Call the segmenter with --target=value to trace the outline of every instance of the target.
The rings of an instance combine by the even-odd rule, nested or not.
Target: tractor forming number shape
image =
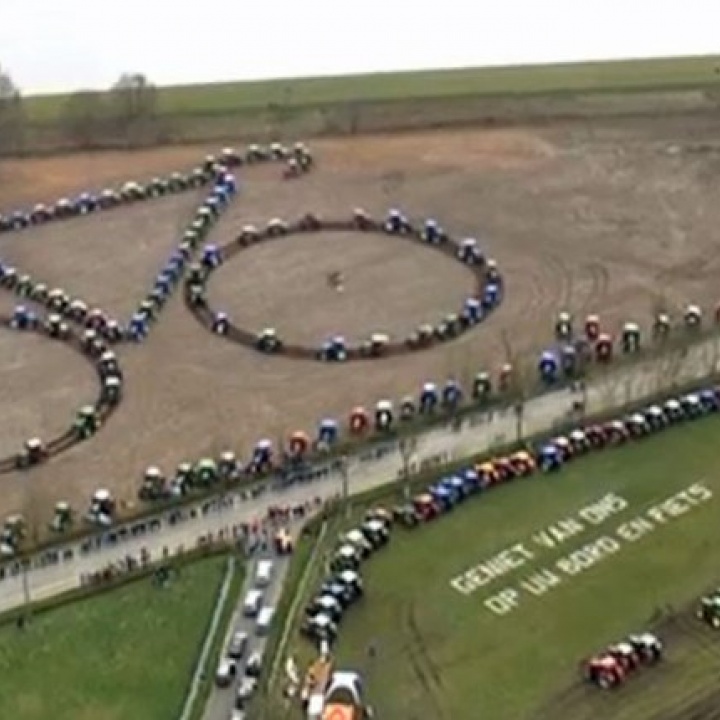
[[[222,246],[206,245],[199,262],[189,268],[185,284],[185,301],[192,314],[215,334],[265,354],[276,354],[299,359],[338,362],[394,356],[413,352],[455,339],[483,321],[502,301],[504,288],[503,279],[494,261],[485,258],[474,239],[453,240],[434,220],[428,220],[420,227],[414,226],[400,211],[391,211],[383,222],[375,219],[357,209],[349,219],[324,220],[310,213],[295,222],[273,219],[262,229],[247,225],[232,243]],[[212,273],[242,252],[262,242],[285,239],[293,235],[326,232],[380,233],[390,238],[399,238],[430,249],[456,260],[468,268],[476,279],[474,291],[457,310],[444,316],[440,323],[422,325],[406,338],[393,338],[378,330],[359,344],[351,345],[342,334],[329,336],[315,347],[287,342],[271,326],[255,332],[235,325],[227,314],[213,309],[207,300],[207,285]],[[330,273],[328,283],[340,293],[344,287],[342,273]]]

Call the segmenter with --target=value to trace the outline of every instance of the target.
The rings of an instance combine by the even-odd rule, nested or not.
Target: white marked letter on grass
[[[674,518],[680,517],[697,506],[712,499],[713,495],[711,490],[701,483],[695,483],[684,490],[679,492],[650,508],[646,512],[647,516],[659,524],[663,524]]]
[[[627,509],[629,503],[623,498],[613,493],[610,493],[591,505],[581,509],[578,513],[578,516],[587,522],[593,525],[598,525],[604,522],[611,517]]]
[[[687,488],[686,492],[698,502],[705,502],[713,498],[713,492],[702,483],[696,483]]]
[[[622,539],[629,542],[635,542],[654,530],[657,527],[651,522],[645,518],[641,517],[636,517],[619,526],[615,533]]]
[[[516,609],[519,603],[519,593],[515,590],[511,588],[506,588],[499,593],[484,600],[484,606],[496,615],[505,615]]]
[[[571,576],[577,575],[595,565],[602,560],[617,552],[621,546],[615,539],[607,536],[603,536],[584,546],[565,557],[557,561],[556,567],[563,572]]]
[[[584,531],[584,525],[574,518],[567,518],[559,521],[537,533],[533,537],[534,542],[546,549],[552,549],[558,545],[563,543],[580,533]]]
[[[493,582],[499,578],[521,567],[535,558],[533,554],[523,543],[518,543],[483,561],[454,578],[450,582],[451,587],[463,594],[468,595],[481,588]]]
[[[561,583],[561,577],[548,568],[544,568],[521,581],[520,586],[528,592],[536,596],[544,594]]]

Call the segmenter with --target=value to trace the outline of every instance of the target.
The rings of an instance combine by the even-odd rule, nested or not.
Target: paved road
[[[248,590],[254,587],[254,575],[258,560],[264,559],[272,559],[276,568],[270,586],[264,589],[264,597],[263,604],[267,606],[276,607],[281,595],[289,563],[289,557],[278,557],[272,552],[258,554],[249,565],[242,592],[239,597],[238,605],[228,626],[223,653],[228,646],[233,633],[237,631],[243,631],[247,633],[250,639],[243,659],[238,666],[238,678],[228,688],[215,688],[209,698],[203,716],[204,720],[229,720],[232,714],[238,685],[243,675],[244,663],[253,652],[264,650],[266,639],[257,636],[254,620],[243,617],[243,601]],[[213,672],[217,669],[212,667]]]
[[[236,493],[221,503],[201,504],[186,510],[184,520],[171,524],[168,515],[158,516],[146,534],[115,542],[117,529],[93,540],[91,549],[82,549],[81,543],[73,543],[59,550],[49,564],[47,556],[34,558],[24,584],[22,571],[10,564],[0,570],[0,611],[19,606],[25,601],[25,585],[30,599],[37,601],[80,586],[82,574],[94,572],[128,555],[138,555],[143,548],[152,559],[194,547],[210,534],[222,532],[230,536],[234,525],[262,517],[270,504],[301,504],[314,498],[327,499],[341,491],[342,479],[336,472],[326,469],[320,479],[282,489],[272,489],[253,499],[245,499]],[[605,379],[591,382],[583,395],[588,413],[597,413],[647,396],[673,384],[691,381],[720,368],[717,342],[708,340],[669,360],[661,357],[630,368],[620,368]],[[517,421],[511,410],[500,413],[481,413],[465,420],[459,429],[450,425],[419,435],[412,465],[416,468],[457,459],[492,448],[517,436]],[[355,494],[389,482],[397,478],[403,465],[395,441],[351,457],[349,464],[349,494]],[[580,395],[563,390],[535,398],[526,404],[522,431],[524,435],[547,431],[567,420],[573,403]]]

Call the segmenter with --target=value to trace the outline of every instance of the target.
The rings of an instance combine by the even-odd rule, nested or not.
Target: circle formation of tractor
[[[99,380],[99,392],[95,402],[79,408],[69,428],[60,436],[47,442],[39,437],[28,438],[17,453],[0,460],[0,474],[33,467],[53,457],[94,436],[105,423],[120,403],[123,391],[122,373],[115,355],[94,329],[88,328],[81,337],[75,334],[60,314],[53,314],[43,317],[26,306],[17,306],[11,315],[0,315],[0,327],[19,332],[30,332],[67,345],[91,364]]]
[[[196,318],[215,334],[261,353],[326,362],[339,362],[395,356],[424,349],[456,338],[482,322],[502,302],[504,286],[503,279],[494,260],[486,258],[474,237],[455,241],[435,220],[427,220],[420,226],[414,224],[398,210],[391,210],[385,220],[374,219],[362,210],[355,210],[350,219],[325,220],[313,214],[307,214],[293,223],[278,219],[271,220],[262,228],[246,225],[233,242],[223,246],[205,245],[200,261],[191,267],[186,277],[185,290],[186,304]],[[471,271],[475,279],[475,289],[458,310],[448,314],[438,323],[421,325],[405,338],[393,338],[381,331],[375,332],[358,344],[350,344],[344,335],[334,335],[326,338],[315,347],[293,343],[282,338],[272,326],[255,332],[236,325],[227,313],[212,309],[207,298],[208,282],[213,272],[242,252],[260,243],[283,239],[296,235],[322,232],[381,233],[386,236],[400,238],[434,250],[461,263]],[[344,279],[341,273],[331,273],[327,281],[335,291],[343,292]]]

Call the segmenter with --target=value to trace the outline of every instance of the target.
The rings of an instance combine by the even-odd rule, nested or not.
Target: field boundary
[[[117,576],[101,584],[93,585],[83,585],[56,595],[32,602],[0,613],[0,626],[16,622],[25,617],[40,614],[57,609],[67,604],[91,598],[150,577],[162,566],[182,566],[218,555],[232,553],[231,542],[219,541],[214,544],[208,544],[191,549],[167,559],[149,563],[144,566]]]
[[[207,664],[221,625],[221,621],[226,609],[236,571],[237,562],[234,556],[230,555],[227,559],[227,563],[224,578],[219,587],[215,604],[196,662],[188,687],[179,718],[183,720],[189,720],[195,710],[198,698],[202,697],[200,691],[203,678],[207,672]]]
[[[103,117],[96,118],[97,129],[79,141],[64,115],[70,95],[31,96],[25,99],[22,132],[1,146],[0,153],[23,155],[81,150],[124,150],[165,145],[245,140],[254,141],[301,137],[341,136],[469,125],[493,126],[553,120],[716,111],[720,105],[720,85],[715,69],[720,66],[719,56],[475,68],[318,78],[160,87],[157,92],[157,101],[151,112],[130,122],[111,122]],[[102,104],[108,100],[108,93],[92,93]]]

